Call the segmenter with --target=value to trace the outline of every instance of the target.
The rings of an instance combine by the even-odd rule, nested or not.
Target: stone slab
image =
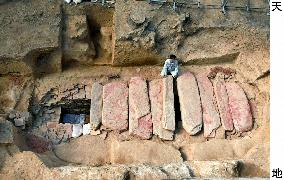
[[[220,120],[219,114],[217,108],[215,104],[214,92],[213,87],[211,82],[205,74],[198,74],[196,77],[198,83],[200,94],[202,106],[203,113],[204,133],[204,137],[215,137],[216,131],[217,128],[221,125]]]
[[[135,135],[141,138],[142,139],[148,139],[151,137],[152,133],[152,120],[150,110],[150,106],[148,93],[147,82],[143,78],[139,77],[134,77],[130,79],[129,86],[129,134],[131,135]]]
[[[9,144],[14,142],[13,139],[13,124],[9,121],[3,121],[5,122],[0,122],[0,144]]]
[[[234,129],[233,122],[229,106],[229,101],[227,92],[224,79],[218,78],[216,78],[213,84],[214,86],[214,91],[216,99],[219,112],[223,128],[226,130],[232,131]]]
[[[236,82],[225,83],[229,99],[229,105],[233,121],[234,127],[235,127],[237,131],[242,132],[248,131],[252,129],[253,125],[251,110],[249,105],[248,100],[244,91]]]
[[[202,127],[202,111],[200,98],[199,91],[196,79],[194,75],[192,73],[188,72],[178,77],[177,82],[177,87],[178,91],[179,99],[181,114],[183,128],[191,135],[194,135],[201,131]]]
[[[163,80],[161,79],[154,79],[156,80],[152,80],[149,84],[149,93],[151,106],[151,110],[153,125],[153,134],[158,135],[161,139],[168,140],[173,140],[173,131],[166,130],[162,128],[162,124],[161,123],[163,116]]]
[[[174,131],[175,129],[175,114],[174,103],[173,84],[173,80],[172,76],[168,76],[164,78],[163,79],[163,115],[162,124],[164,129]]]
[[[114,130],[123,131],[128,129],[128,88],[126,83],[116,81],[118,82],[113,82],[109,83],[104,86],[103,87],[103,103],[102,120],[102,124],[107,128]]]
[[[101,123],[102,119],[102,102],[103,87],[102,85],[98,83],[94,83],[92,86],[91,95],[91,99],[90,116],[90,123],[92,127],[92,128],[97,129]]]
[[[56,122],[48,122],[46,128],[47,126],[47,130],[46,133],[45,138],[52,142],[54,144],[60,144],[61,142],[65,142],[69,140],[71,138],[72,134],[72,124],[67,123],[63,124]]]

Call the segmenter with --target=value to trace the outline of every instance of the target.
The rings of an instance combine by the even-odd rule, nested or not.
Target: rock
[[[202,106],[203,113],[204,133],[204,137],[215,137],[216,131],[217,128],[221,125],[220,120],[219,114],[217,108],[214,103],[215,99],[214,98],[214,92],[212,84],[205,74],[200,74],[196,76],[199,88]]]
[[[168,177],[166,173],[162,171],[162,169],[158,167],[145,165],[140,165],[138,166],[132,166],[130,169],[130,177],[133,177],[133,179],[143,180],[152,179],[167,179]]]
[[[75,166],[71,166],[57,167],[53,168],[53,171],[57,172],[58,177],[61,179],[84,179],[88,177],[95,177],[99,179],[115,179],[119,180],[128,179],[142,180],[149,179],[174,179],[189,178],[192,176],[183,168],[188,165],[185,163],[172,163],[164,166],[135,165],[126,166],[124,165],[109,165],[97,167]],[[166,166],[170,167],[174,167],[173,169],[167,168]],[[175,174],[178,172],[179,174]]]
[[[73,126],[72,131],[72,137],[75,138],[76,138],[82,135],[83,131],[83,128],[81,124],[73,124],[72,128]]]
[[[90,167],[84,166],[78,167],[80,166],[70,166],[56,167],[53,169],[55,173],[53,173],[54,177],[54,179],[58,178],[59,179],[87,179],[91,177],[95,177],[95,179],[107,180],[111,179],[120,180],[125,180],[129,173],[129,168],[128,168],[124,166],[118,166],[112,165],[110,166]]]
[[[168,175],[168,179],[179,179],[188,178],[192,177],[192,171],[190,167],[185,163],[184,162],[182,163],[172,163],[165,165],[161,167],[163,172],[164,172]]]
[[[182,162],[182,158],[180,152],[176,149],[169,145],[143,140],[145,141],[139,140],[141,141],[129,141],[117,142],[113,142],[111,152],[111,161],[112,163],[123,164],[138,164],[142,163],[154,165],[159,165],[174,162]]]
[[[142,15],[138,12],[136,12],[138,11],[134,12],[130,15],[130,19],[137,25],[140,25],[145,22],[146,19],[144,15]]]
[[[220,178],[230,178],[239,177],[240,169],[240,162],[238,161],[192,161],[191,163],[194,172],[197,177],[206,178],[210,177],[211,178],[215,177],[215,178],[219,177]]]
[[[163,78],[163,115],[162,124],[164,129],[174,131],[175,129],[175,114],[174,103],[173,84],[173,80],[172,76],[168,76],[165,78]]]
[[[61,111],[61,106],[57,107],[51,109],[55,112],[53,113],[52,114],[50,120],[51,121],[55,122],[59,122],[60,121]]]
[[[25,126],[25,122],[24,118],[16,118],[14,119],[15,125],[15,126],[19,127],[20,126]]]
[[[14,120],[15,126],[25,128],[25,124],[26,124],[31,121],[32,116],[31,115],[29,112],[14,111],[14,110],[9,114],[9,118]]]
[[[149,93],[151,105],[151,110],[153,125],[153,134],[158,135],[161,139],[168,140],[173,140],[173,131],[166,130],[162,128],[162,124],[163,112],[163,80],[161,79],[155,79],[157,80],[152,80],[149,84]]]
[[[4,121],[0,122],[0,144],[10,144],[14,142],[13,137],[14,139],[13,130],[13,124],[9,121],[5,121],[3,122]]]
[[[233,82],[229,83],[225,83],[229,99],[229,105],[233,121],[234,127],[235,127],[237,131],[242,132],[248,131],[252,129],[253,123],[252,116],[248,100],[243,89],[236,83]]]
[[[177,78],[177,86],[179,98],[180,107],[182,120],[183,127],[190,135],[194,135],[201,131],[202,125],[202,112],[200,99],[198,85],[197,87],[197,82],[195,77],[192,73],[188,72],[188,73],[183,74]]]
[[[224,79],[219,78],[217,77],[214,82],[214,91],[216,99],[219,112],[223,128],[226,130],[232,131],[234,129],[233,122],[231,114],[229,105],[229,101],[225,83]]]
[[[102,101],[103,87],[102,85],[98,83],[94,83],[92,86],[91,100],[90,115],[90,122],[93,129],[97,129],[101,123],[102,119]]]
[[[57,156],[61,159],[68,162],[84,164],[84,165],[95,166],[104,165],[110,162],[110,153],[109,155],[110,148],[109,144],[101,138],[97,136],[93,136],[88,135],[73,139],[68,143],[63,143],[55,147],[54,151],[56,155]]]
[[[157,80],[152,80],[149,84],[149,93],[151,105],[151,109],[153,125],[153,134],[159,135],[161,125],[161,121],[163,116],[163,97],[162,92],[163,94],[162,84],[162,80],[160,79],[155,79]]]
[[[148,93],[147,85],[146,81],[139,77],[134,77],[130,79],[129,86],[129,134],[131,135],[135,135],[141,138],[142,139],[148,139],[151,137],[152,133],[152,119],[150,111],[150,107]]]
[[[121,131],[127,130],[128,126],[128,88],[126,84],[122,82],[112,82],[103,86],[103,103],[102,120],[102,124],[109,129]]]
[[[69,140],[72,136],[73,132],[72,128],[72,124],[67,123],[63,124],[56,122],[48,122],[47,125],[46,135],[45,138],[46,138],[54,144],[60,144],[61,142],[65,142]]]
[[[90,134],[91,130],[91,125],[89,124],[84,124],[83,127],[83,135],[87,135]]]

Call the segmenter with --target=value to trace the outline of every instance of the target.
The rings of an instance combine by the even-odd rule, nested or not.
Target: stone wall
[[[169,76],[162,79],[156,79],[149,82],[140,77],[132,77],[128,83],[120,81],[109,82],[103,85],[96,82],[92,86],[92,94],[87,96],[86,93],[91,93],[86,91],[86,86],[78,85],[62,90],[54,89],[46,94],[36,103],[32,106],[35,118],[32,127],[33,133],[46,138],[56,144],[66,141],[71,138],[72,130],[72,124],[60,124],[60,116],[62,116],[62,108],[66,109],[70,108],[76,114],[75,110],[79,108],[83,108],[84,114],[91,115],[90,124],[92,129],[90,133],[94,135],[96,131],[115,131],[122,133],[126,131],[131,136],[137,137],[141,139],[150,139],[154,134],[165,140],[174,140],[174,135],[178,128],[177,122],[182,121],[182,125],[186,132],[193,136],[200,133],[203,129],[204,138],[220,138],[225,139],[232,134],[242,134],[253,129],[253,110],[250,105],[246,94],[240,85],[235,81],[233,71],[221,68],[217,71],[212,71],[207,74],[203,73],[195,75],[189,72],[180,75],[177,80]],[[87,109],[80,105],[80,100],[89,99],[89,97],[91,102]],[[177,81],[178,99],[174,99],[174,92],[173,81]],[[175,118],[175,111],[181,111],[181,119]],[[52,133],[57,134],[59,140],[54,140]],[[175,106],[177,100],[181,108]],[[69,103],[75,101],[74,107]],[[15,124],[18,119],[14,118]]]

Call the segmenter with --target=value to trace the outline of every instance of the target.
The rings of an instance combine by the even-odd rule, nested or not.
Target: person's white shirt
[[[175,79],[178,75],[179,71],[178,63],[178,60],[174,59],[167,59],[164,64],[161,74],[161,76],[167,76],[169,72]]]

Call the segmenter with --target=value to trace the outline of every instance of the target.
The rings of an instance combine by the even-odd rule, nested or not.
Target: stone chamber
[[[269,93],[270,76],[269,55],[269,8],[266,0],[252,0],[228,1],[223,12],[219,0],[178,0],[174,11],[172,1],[158,3],[139,0],[124,0],[108,1],[104,3],[83,1],[79,4],[68,4],[60,0],[43,0],[9,1],[1,0],[0,5],[0,170],[0,179],[188,179],[221,178],[225,179],[242,178],[269,178],[269,151],[270,146]],[[160,74],[164,61],[171,54],[178,56],[181,74],[176,80],[170,76],[162,78]]]

